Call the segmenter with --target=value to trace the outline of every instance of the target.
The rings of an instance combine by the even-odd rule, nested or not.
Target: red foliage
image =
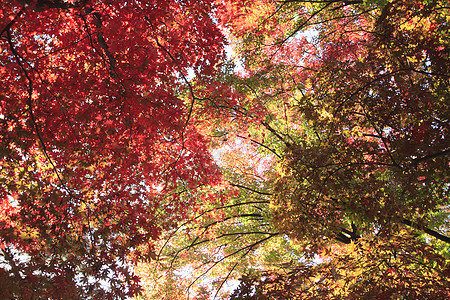
[[[5,2],[0,11],[0,73],[2,84],[0,88],[0,190],[2,211],[0,217],[0,245],[9,269],[1,269],[0,280],[16,282],[1,289],[5,297],[26,297],[38,289],[40,294],[68,293],[94,297],[105,288],[99,280],[107,280],[110,290],[102,298],[136,293],[138,287],[133,276],[126,267],[126,257],[158,237],[161,223],[167,224],[182,217],[190,202],[173,195],[178,188],[193,189],[198,185],[217,182],[220,175],[206,147],[207,140],[199,133],[191,116],[192,105],[207,92],[195,92],[187,77],[189,71],[196,75],[199,86],[213,85],[212,75],[223,56],[224,39],[214,21],[212,1],[112,1],[90,0],[71,1],[53,0],[23,0]],[[168,217],[161,221],[161,211]]]

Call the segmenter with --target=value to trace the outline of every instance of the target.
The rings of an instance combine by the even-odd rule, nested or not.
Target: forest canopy
[[[446,0],[351,1],[329,0],[308,1],[242,0],[145,0],[141,1],[69,0],[8,0],[0,6],[0,297],[6,299],[313,299],[445,299],[450,297],[449,177],[450,11]]]

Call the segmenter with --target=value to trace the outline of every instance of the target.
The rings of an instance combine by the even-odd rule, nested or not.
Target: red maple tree
[[[65,297],[121,297],[138,292],[137,279],[127,267],[128,261],[153,256],[152,241],[158,238],[161,226],[170,226],[172,221],[182,218],[190,200],[179,195],[204,183],[216,183],[220,175],[206,147],[207,141],[197,128],[192,112],[194,106],[202,102],[211,90],[217,90],[213,76],[224,54],[224,39],[214,20],[214,1],[182,1],[22,0],[3,3],[0,9],[0,104],[0,206],[0,248],[3,264],[0,270],[0,294],[2,298]],[[190,82],[193,76],[196,84]]]

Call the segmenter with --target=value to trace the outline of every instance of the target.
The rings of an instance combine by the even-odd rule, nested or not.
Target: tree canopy
[[[153,241],[158,239],[161,229],[185,217],[186,209],[193,199],[179,197],[182,190],[219,182],[220,174],[207,148],[207,138],[197,127],[198,120],[192,117],[192,107],[205,98],[216,88],[211,77],[224,55],[225,39],[214,21],[213,3],[206,1],[40,1],[8,1],[1,6],[1,68],[2,85],[0,89],[1,173],[0,189],[2,210],[0,219],[2,256],[7,267],[1,269],[2,297],[83,297],[122,297],[127,294],[132,295],[138,290],[138,280],[127,265],[153,254]],[[189,82],[189,76],[196,76],[196,87]]]
[[[110,299],[130,297],[145,299],[410,299],[444,299],[450,297],[449,178],[450,15],[447,1],[359,1],[321,0],[317,1],[233,0],[190,1],[19,0],[6,2],[0,9],[0,146],[0,295],[8,299]]]

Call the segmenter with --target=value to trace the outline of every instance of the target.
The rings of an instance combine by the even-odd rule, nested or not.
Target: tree
[[[339,30],[336,25],[327,26],[318,34],[328,37],[319,46],[324,51],[320,59],[321,65],[316,64],[314,73],[304,84],[307,89],[298,103],[299,110],[304,112],[303,119],[316,138],[305,143],[297,143],[288,147],[288,163],[292,171],[293,184],[301,185],[296,192],[280,181],[280,194],[278,198],[283,202],[290,198],[298,205],[294,210],[307,212],[309,223],[312,215],[318,216],[317,226],[327,226],[330,235],[344,225],[343,220],[348,217],[358,224],[360,231],[371,230],[374,223],[384,228],[396,223],[405,223],[405,218],[422,226],[426,225],[427,214],[446,205],[447,156],[449,145],[445,138],[448,134],[448,105],[444,99],[448,93],[448,70],[441,68],[448,63],[448,54],[444,51],[436,53],[439,41],[446,40],[446,28],[430,29],[443,18],[439,7],[430,6],[422,10],[409,2],[385,5],[380,11],[380,15],[371,22],[365,18],[345,21],[346,26]],[[364,32],[370,32],[369,28],[377,34],[367,36]],[[448,48],[444,41],[442,49]],[[426,33],[433,29],[433,34]]]
[[[169,228],[176,221],[185,218],[186,207],[192,204],[192,199],[178,196],[184,190],[218,182],[220,175],[207,148],[208,140],[198,128],[199,121],[191,115],[193,108],[202,103],[212,91],[221,88],[212,78],[224,56],[224,39],[214,20],[214,1],[104,1],[22,0],[3,3],[0,13],[0,73],[2,84],[0,88],[0,173],[0,243],[2,298],[96,298],[121,298],[139,291],[138,279],[129,266],[131,262],[153,256],[153,241],[158,239],[162,228]]]
[[[449,297],[448,219],[449,87],[449,16],[445,1],[253,1],[241,0],[181,1],[19,0],[7,2],[0,12],[0,72],[3,84],[0,88],[0,206],[0,289],[3,298],[122,298],[140,293],[140,281],[150,269],[162,279],[156,283],[160,293],[147,296],[172,299],[186,297],[186,289],[195,290],[195,297],[288,298]],[[226,38],[233,43],[236,64],[224,63]],[[227,280],[240,279],[241,285],[232,293],[222,288]],[[216,165],[210,151],[215,148],[216,155],[231,150]]]
[[[283,268],[268,268],[264,271],[250,272],[250,265],[229,269],[241,278],[241,285],[230,297],[248,299],[295,299],[383,297],[399,298],[406,297],[443,299],[449,296],[448,218],[448,136],[449,58],[448,13],[443,1],[422,2],[402,1],[229,1],[221,18],[229,30],[241,68],[229,81],[241,97],[237,106],[229,106],[237,121],[221,131],[229,144],[237,137],[257,146],[259,154],[273,156],[270,169],[277,171],[269,178],[254,178],[238,183],[242,189],[264,187],[263,191],[269,199],[270,207],[264,210],[279,237],[287,235],[305,255]],[[225,225],[221,232],[232,233],[237,225]],[[235,249],[245,249],[245,243],[236,242]],[[245,197],[236,201],[244,205]],[[255,170],[239,168],[247,173]],[[236,185],[235,176],[229,180]],[[192,257],[185,262],[193,264]],[[217,246],[212,238],[211,247]]]
[[[294,294],[301,299],[308,297],[354,297],[371,296],[401,297],[395,291],[402,291],[411,296],[412,289],[421,291],[416,297],[448,298],[448,260],[438,254],[439,250],[425,250],[423,241],[407,233],[404,226],[428,233],[438,240],[435,244],[445,254],[450,239],[436,230],[448,233],[448,138],[449,54],[447,13],[443,2],[421,3],[406,1],[375,3],[328,1],[318,2],[284,1],[275,8],[270,20],[263,18],[252,34],[237,32],[242,42],[240,48],[248,78],[242,82],[249,94],[256,95],[268,112],[261,121],[261,130],[276,137],[285,146],[284,156],[280,163],[279,179],[275,185],[271,201],[273,221],[280,233],[285,233],[305,247],[305,253],[313,257],[337,241],[354,246],[343,255],[327,256],[332,261],[315,267],[293,269],[289,275],[264,275],[259,284],[279,286],[264,294],[280,299],[295,297],[284,293],[304,283],[310,275],[320,283],[310,282],[309,295],[301,288]],[[433,265],[422,268],[417,262],[429,260],[442,261],[438,274],[430,275]],[[388,263],[399,255],[382,251],[397,248],[401,244],[401,254],[391,270]],[[437,279],[432,286],[426,285],[430,278]],[[327,288],[334,279],[337,285],[334,289]],[[376,255],[371,255],[369,249],[379,249]],[[343,274],[331,274],[343,267]],[[313,38],[301,35],[306,31]],[[372,272],[371,263],[379,272]],[[387,273],[396,275],[392,281]],[[436,213],[444,216],[436,220]],[[366,247],[366,243],[372,243],[373,247]]]

